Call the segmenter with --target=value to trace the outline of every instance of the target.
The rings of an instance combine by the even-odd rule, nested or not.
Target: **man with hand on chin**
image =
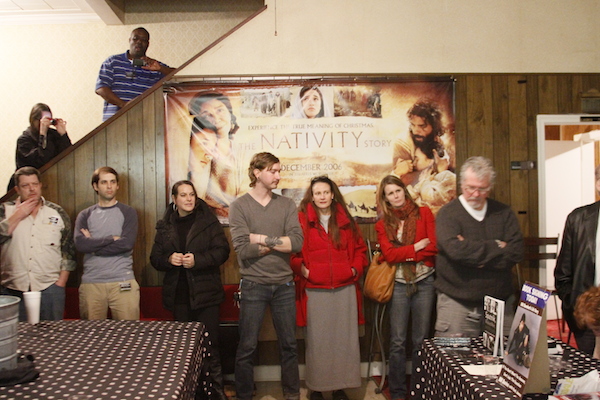
[[[140,289],[134,275],[132,253],[137,237],[138,219],[135,209],[117,201],[116,197],[119,187],[119,175],[113,168],[105,166],[94,171],[91,182],[98,198],[98,203],[80,212],[76,220],[74,236],[76,249],[84,254],[84,269],[79,290],[80,313],[81,319],[106,319],[109,307],[113,320],[138,320],[140,315]]]
[[[146,56],[146,52],[149,46],[149,32],[144,28],[140,27],[133,30],[129,39],[130,49],[124,53],[111,56],[104,61],[100,69],[96,85],[96,93],[105,100],[103,112],[103,122],[111,117],[129,101],[141,94],[175,69]]]
[[[76,266],[70,219],[61,207],[43,198],[39,171],[32,167],[23,167],[16,171],[14,176],[18,197],[16,201],[0,204],[0,242],[2,246],[0,262],[1,268],[1,293],[21,297],[24,291],[41,291],[40,320],[59,320],[63,318],[65,298],[65,288],[70,271],[74,271]],[[19,317],[21,321],[27,320],[24,302],[20,301]]]

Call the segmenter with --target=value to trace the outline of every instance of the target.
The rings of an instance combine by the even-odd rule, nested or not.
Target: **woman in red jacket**
[[[437,254],[434,217],[429,208],[417,206],[410,196],[403,182],[396,176],[388,175],[381,181],[377,193],[377,202],[381,218],[376,224],[377,237],[380,244],[383,259],[391,264],[396,264],[397,268],[393,296],[390,302],[390,341],[389,384],[391,400],[404,399],[406,396],[406,336],[409,317],[412,317],[412,338],[413,360],[424,339],[429,332],[432,312],[435,300],[434,277],[435,254]]]
[[[298,326],[305,326],[306,354],[306,386],[311,389],[310,400],[323,400],[323,391],[333,391],[332,400],[348,400],[343,388],[361,387],[359,338],[358,325],[364,323],[360,290],[357,282],[367,262],[366,247],[357,225],[351,216],[337,185],[326,176],[313,178],[300,205],[299,218],[304,234],[304,241],[302,251],[291,256],[291,267],[298,276],[297,317]]]

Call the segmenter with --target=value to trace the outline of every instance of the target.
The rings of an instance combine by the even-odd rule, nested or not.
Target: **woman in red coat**
[[[363,322],[361,296],[358,281],[367,262],[366,247],[357,225],[351,216],[337,185],[326,176],[313,178],[300,205],[299,218],[304,234],[304,241],[302,251],[291,256],[291,265],[298,278],[297,318],[299,326],[305,326],[306,352],[306,386],[312,390],[309,400],[323,400],[323,391],[333,391],[332,400],[348,400],[343,388],[361,387],[359,338],[358,325]]]
[[[392,400],[402,399],[406,398],[406,340],[407,328],[410,317],[412,324],[412,338],[413,360],[424,339],[429,332],[432,312],[435,300],[434,277],[435,255],[437,254],[434,217],[429,208],[417,206],[410,196],[403,182],[396,176],[388,175],[381,181],[377,193],[377,203],[381,218],[376,224],[377,237],[380,244],[383,259],[389,263],[397,265],[397,269],[392,300],[390,302],[390,342],[389,387]]]

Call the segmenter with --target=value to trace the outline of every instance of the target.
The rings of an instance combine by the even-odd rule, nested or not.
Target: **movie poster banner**
[[[282,169],[278,192],[299,202],[313,177],[326,175],[338,184],[354,216],[364,221],[372,221],[377,217],[375,193],[379,181],[389,173],[400,176],[419,205],[428,205],[434,213],[456,196],[453,81],[401,82],[332,82],[301,81],[232,84],[202,82],[174,84],[166,88],[165,101],[166,113],[165,140],[168,190],[178,180],[191,179],[199,196],[210,205],[223,223],[227,223],[230,203],[249,190],[248,166],[253,154],[260,152],[271,152],[280,159]]]

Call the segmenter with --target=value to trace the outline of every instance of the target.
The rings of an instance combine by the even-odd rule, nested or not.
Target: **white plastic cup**
[[[26,310],[27,314],[27,319],[30,324],[35,324],[39,323],[40,319],[41,293],[40,291],[32,291],[28,292],[23,292],[23,296]]]
[[[501,363],[499,358],[491,355],[483,355],[483,360],[485,371],[486,377],[496,379],[499,373]]]

